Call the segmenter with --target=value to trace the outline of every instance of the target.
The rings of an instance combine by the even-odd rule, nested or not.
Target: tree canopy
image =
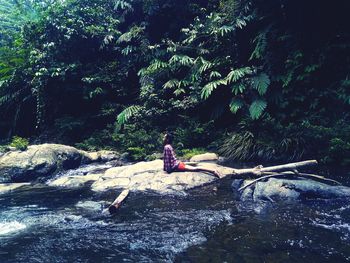
[[[333,4],[320,1],[282,0],[257,1],[241,0],[180,1],[160,0],[0,0],[0,108],[2,115],[0,122],[0,136],[5,140],[17,135],[41,141],[61,141],[87,148],[109,147],[128,151],[143,157],[159,149],[159,133],[171,129],[176,135],[178,148],[211,147],[227,156],[242,160],[259,160],[298,159],[308,157],[318,158],[325,163],[349,164],[350,142],[349,106],[350,102],[350,35],[347,22],[350,4],[347,0],[337,0]]]

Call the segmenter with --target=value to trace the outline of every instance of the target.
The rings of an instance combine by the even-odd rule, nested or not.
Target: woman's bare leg
[[[201,168],[194,167],[189,165],[186,165],[185,167],[185,171],[202,172],[204,172],[212,174],[217,177],[220,178],[220,174],[217,171],[209,169]]]

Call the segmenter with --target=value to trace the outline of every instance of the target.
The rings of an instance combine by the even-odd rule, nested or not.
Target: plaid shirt
[[[172,172],[174,168],[178,165],[178,160],[177,162],[176,156],[172,147],[170,144],[168,144],[164,146],[163,158],[164,164],[163,170],[168,172],[168,173]]]

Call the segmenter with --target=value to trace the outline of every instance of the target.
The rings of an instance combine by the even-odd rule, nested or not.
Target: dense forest
[[[349,24],[350,2],[346,0],[327,1],[275,0],[187,0],[0,0],[0,138],[3,145],[26,138],[32,143],[52,142],[70,144],[87,150],[112,149],[128,153],[136,160],[152,158],[152,153],[161,152],[161,134],[167,130],[175,134],[175,148],[184,155],[209,149],[236,160],[267,162],[287,161],[314,158],[327,165],[350,166],[350,35]]]

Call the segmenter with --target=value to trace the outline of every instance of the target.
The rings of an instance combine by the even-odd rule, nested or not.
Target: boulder
[[[114,160],[119,160],[121,157],[122,156],[118,153],[114,151],[110,151],[104,150],[92,152],[87,152],[82,150],[78,150],[82,156],[83,157],[82,162],[84,164],[94,162],[106,162]]]
[[[67,176],[63,176],[56,179],[48,183],[49,187],[50,186],[58,187],[57,186],[63,187],[76,188],[81,187],[90,182],[92,182],[97,180],[103,175],[101,174],[89,174],[87,175]]]
[[[26,151],[11,151],[6,153],[0,157],[0,182],[27,182],[42,178],[46,179],[51,175],[59,171],[76,168],[83,164],[90,163],[96,161],[108,161],[117,159],[119,156],[116,152],[108,151],[102,151],[91,153],[79,150],[73,147],[57,144],[43,144],[39,145],[30,145]]]
[[[271,201],[286,200],[288,201],[308,199],[319,199],[342,198],[346,198],[350,197],[350,187],[335,185],[330,185],[308,179],[285,179],[271,178],[264,182],[257,182],[254,186],[244,189],[239,198],[244,201],[250,200],[251,201],[267,200]],[[236,179],[232,185],[235,191],[240,187],[250,182],[246,179],[242,184],[236,183]]]
[[[190,160],[190,162],[217,162],[219,159],[218,155],[214,153],[203,153],[205,154],[201,154],[193,156]]]

